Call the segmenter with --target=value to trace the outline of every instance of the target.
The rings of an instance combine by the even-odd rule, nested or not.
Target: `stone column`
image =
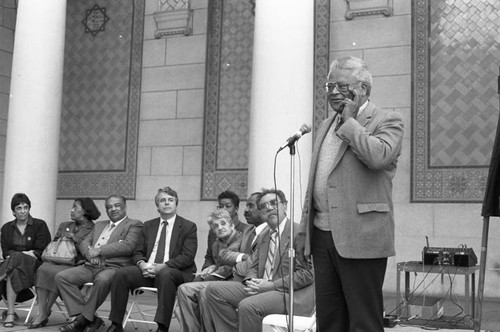
[[[7,128],[5,167],[2,206],[2,224],[13,219],[10,204],[13,193],[26,192],[32,203],[31,213],[34,217],[43,219],[48,223],[49,229],[54,230],[58,166],[58,157],[63,77],[66,12],[66,0],[20,0],[18,4],[11,80],[9,110]]]
[[[313,93],[314,1],[257,0],[255,11],[255,22],[250,129],[249,168],[249,194],[264,187],[269,188],[274,187],[273,178],[274,159],[277,151],[282,144],[305,123],[312,125],[313,113]],[[306,189],[312,146],[312,133],[304,136],[299,140],[295,157],[295,195],[294,221],[299,223],[301,207],[300,199]],[[290,199],[291,158],[288,147],[278,154],[276,168],[277,186]]]

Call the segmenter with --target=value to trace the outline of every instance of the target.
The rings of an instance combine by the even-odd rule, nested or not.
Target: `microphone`
[[[311,125],[307,124],[303,124],[299,130],[287,139],[286,143],[280,146],[279,150],[277,151],[279,152],[288,146],[292,145],[297,141],[304,135],[311,132]]]

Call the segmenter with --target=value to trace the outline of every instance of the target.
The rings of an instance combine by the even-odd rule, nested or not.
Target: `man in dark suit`
[[[332,62],[326,85],[329,103],[335,112],[323,122],[317,133],[311,163],[308,187],[306,193],[299,235],[296,240],[297,258],[303,261],[311,255],[314,261],[316,292],[316,312],[318,329],[322,331],[383,331],[383,296],[382,289],[388,257],[394,255],[394,237],[395,231],[392,196],[392,184],[403,139],[403,122],[400,114],[392,110],[386,110],[375,107],[369,99],[373,79],[364,61],[353,57],[344,57]]]
[[[129,291],[139,287],[156,287],[158,291],[158,304],[154,320],[158,325],[158,332],[168,331],[175,302],[177,287],[183,283],[193,281],[196,266],[194,261],[197,249],[197,229],[196,224],[177,215],[177,207],[179,202],[177,192],[169,187],[158,189],[155,201],[160,217],[145,222],[143,229],[143,241],[138,247],[134,255],[135,266],[126,267],[118,270],[114,279],[111,290],[111,310],[109,318],[113,324],[106,330],[110,332],[123,331],[122,323],[126,310]]]
[[[260,199],[259,204],[262,217],[269,224],[269,230],[260,236],[257,248],[252,257],[252,264],[246,275],[244,283],[234,281],[210,283],[206,288],[206,299],[210,320],[207,325],[215,327],[215,331],[224,331],[257,332],[262,330],[262,319],[268,314],[284,314],[289,300],[289,279],[290,267],[288,253],[290,243],[293,239],[290,235],[290,221],[286,216],[287,201],[283,192],[279,190],[264,190]],[[311,315],[314,305],[313,289],[312,285],[314,276],[311,266],[304,267],[300,263],[296,262],[293,273],[294,279],[294,306],[298,315]]]
[[[253,227],[248,228],[244,231],[239,255],[237,259],[237,263],[233,268],[233,275],[236,281],[241,281],[244,276],[245,276],[250,265],[252,255],[256,248],[258,242],[258,238],[263,232],[269,228],[268,224],[263,219],[258,208],[258,201],[260,200],[261,192],[253,192],[248,198],[244,212],[244,216],[247,221],[247,223]],[[225,258],[225,252],[221,255]]]
[[[240,251],[247,254],[251,255],[255,246],[256,241],[256,237],[265,229],[267,225],[265,221],[261,217],[261,215],[256,202],[260,199],[261,192],[253,192],[247,199],[246,206],[244,212],[244,216],[248,224],[254,227],[247,228],[243,234],[243,238]]]
[[[79,248],[86,260],[85,264],[62,271],[56,275],[55,282],[70,316],[78,315],[74,321],[61,327],[59,331],[68,332],[90,332],[95,331],[103,324],[103,320],[95,315],[95,312],[104,301],[109,293],[111,281],[117,269],[121,267],[133,264],[132,255],[141,238],[142,221],[127,218],[126,210],[126,200],[123,196],[111,195],[105,201],[106,211],[110,221],[98,221],[90,234],[80,243]],[[93,286],[87,300],[85,300],[80,289],[87,282],[92,282]]]

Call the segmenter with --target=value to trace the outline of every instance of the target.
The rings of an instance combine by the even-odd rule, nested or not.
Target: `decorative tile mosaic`
[[[413,108],[412,143],[412,185],[411,198],[413,202],[481,202],[483,198],[499,112],[498,105],[497,83],[500,36],[500,2],[496,0],[474,1],[443,1],[417,0],[413,3],[413,79],[412,104]]]
[[[246,197],[248,180],[248,144],[251,86],[253,35],[253,6],[251,2],[242,0],[234,1],[213,0],[209,2],[207,73],[205,116],[202,192],[201,196],[203,200],[215,200],[221,191],[232,190],[241,197]],[[329,42],[329,0],[317,0],[315,4],[315,84],[314,123],[315,129],[327,115],[326,95],[323,88],[328,70]]]
[[[247,1],[228,1],[223,3],[223,16],[221,30],[222,38],[220,56],[219,108],[218,115],[217,160],[217,169],[243,169],[248,167],[248,144],[250,113],[252,70],[253,42],[254,18],[251,4]]]
[[[99,6],[106,7],[106,14],[109,18],[105,30],[94,36],[86,34],[81,22],[90,5],[86,0],[73,0],[68,2],[67,10],[65,58],[60,147],[58,190],[58,198],[71,198],[83,196],[102,198],[114,193],[121,194],[129,198],[135,198],[135,187],[141,72],[144,11],[144,0],[116,0],[98,1]]]

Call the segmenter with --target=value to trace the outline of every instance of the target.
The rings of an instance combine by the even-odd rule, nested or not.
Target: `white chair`
[[[16,302],[15,305],[15,310],[18,311],[26,311],[27,313],[24,323],[25,325],[29,320],[30,318],[34,308],[37,303],[37,297],[36,288],[33,286],[29,288],[30,292],[33,294],[33,298],[24,302]],[[57,310],[53,310],[52,312],[60,313],[64,315],[65,319],[67,320],[69,319],[67,315],[66,316],[66,311],[62,310],[61,305],[60,303],[56,301],[55,304],[57,306]],[[3,300],[5,307],[0,307],[0,310],[6,310],[8,306],[6,299],[3,298]]]
[[[93,286],[93,283],[91,282],[86,282],[81,289],[81,291],[86,301],[87,300],[88,300],[89,295],[90,297],[90,292]]]
[[[34,286],[29,288],[30,292],[33,294],[33,298],[29,300],[22,302],[15,302],[15,303],[14,307],[16,311],[26,311],[27,315],[24,324],[28,323],[29,317],[36,303],[37,297],[36,291]],[[2,297],[3,302],[5,306],[4,307],[0,307],[0,310],[7,310],[8,308],[8,304],[6,299]]]
[[[85,300],[87,301],[90,294],[90,292],[93,286],[93,283],[91,282],[87,282],[89,283],[85,283],[80,290]],[[66,311],[62,311],[59,304],[58,304],[56,300],[56,303],[59,308],[59,311],[57,311],[61,313],[65,316],[66,320],[70,320],[70,319],[67,315],[67,313]],[[75,316],[71,318],[71,320],[77,319],[75,318],[78,316]],[[99,311],[96,311],[96,315],[97,313]]]
[[[288,332],[288,326],[289,318],[287,315],[274,314],[266,316],[263,320],[262,325],[262,332]],[[294,316],[294,332],[311,332],[316,331],[316,317],[314,312],[310,317],[300,316]]]
[[[131,322],[136,330],[139,329],[135,323],[145,323],[148,327],[149,331],[154,330],[150,324],[155,322],[152,319],[155,315],[156,310],[156,306],[150,306],[150,308],[145,308],[145,303],[140,303],[140,296],[144,294],[145,295],[154,295],[155,300],[157,299],[157,295],[158,291],[157,288],[151,287],[140,287],[132,290],[132,303],[124,320],[122,325],[123,325],[124,330],[128,322]],[[176,319],[180,322],[178,310],[177,298],[176,297],[172,318]],[[130,317],[134,314],[139,314],[140,318],[134,318]],[[150,319],[146,319],[149,317]]]

